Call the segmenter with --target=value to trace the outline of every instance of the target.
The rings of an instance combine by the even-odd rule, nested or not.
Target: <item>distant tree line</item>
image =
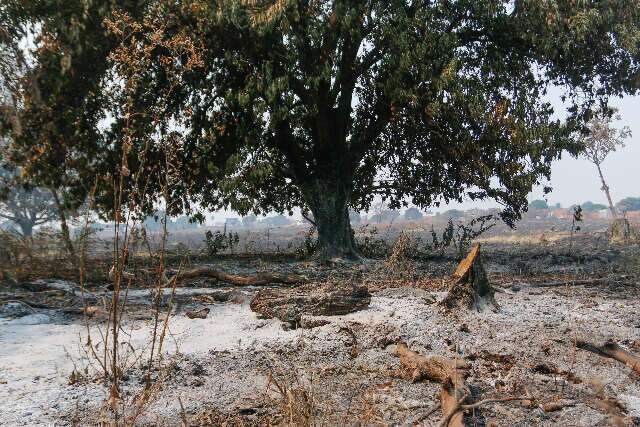
[[[618,212],[640,211],[640,197],[626,197],[614,205]],[[583,211],[588,212],[602,211],[611,208],[606,205],[601,203],[595,203],[591,201],[586,201],[580,205]],[[529,210],[544,210],[552,208],[546,201],[541,199],[537,199],[529,202]],[[559,208],[562,206],[558,203],[553,208]],[[573,208],[578,205],[571,205],[569,209]]]

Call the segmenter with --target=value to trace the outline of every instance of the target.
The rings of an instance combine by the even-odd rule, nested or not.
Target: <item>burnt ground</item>
[[[468,425],[558,425],[569,426],[640,425],[640,377],[622,363],[576,348],[576,340],[585,339],[599,344],[610,339],[640,355],[640,248],[635,244],[611,245],[603,234],[591,233],[572,238],[551,233],[516,240],[491,236],[483,240],[482,255],[500,307],[497,311],[443,311],[437,302],[445,296],[447,278],[455,268],[457,255],[400,257],[391,262],[384,260],[326,266],[294,260],[253,257],[219,259],[215,265],[232,272],[279,271],[303,274],[316,281],[347,281],[367,284],[373,295],[369,309],[346,315],[327,317],[330,323],[311,329],[284,330],[277,319],[258,319],[247,304],[258,288],[227,287],[212,280],[196,281],[180,291],[171,319],[170,334],[162,367],[152,372],[156,386],[145,397],[139,414],[133,417],[143,384],[143,359],[133,361],[121,388],[125,412],[136,425],[289,425],[437,425],[444,414],[438,408],[440,385],[429,381],[412,382],[400,377],[393,345],[402,341],[417,353],[465,359],[470,362],[470,401],[526,395],[529,401],[489,403],[467,414]],[[83,368],[91,363],[79,342],[86,339],[82,318],[72,311],[40,310],[22,317],[15,313],[0,320],[0,400],[0,425],[66,425],[96,423],[112,416],[104,404],[109,392],[96,371]],[[151,321],[146,290],[131,292],[131,305],[123,327],[133,348],[143,348]],[[211,311],[207,319],[188,319],[183,312],[208,306]],[[541,409],[550,402],[564,403],[556,412]],[[100,297],[103,287],[96,286],[90,290]],[[82,374],[68,381],[73,369]],[[50,287],[46,281],[31,286]],[[213,296],[203,304],[202,294]]]

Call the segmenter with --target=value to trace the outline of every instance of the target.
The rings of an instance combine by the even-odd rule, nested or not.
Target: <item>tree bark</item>
[[[351,184],[348,176],[341,179],[327,180],[317,179],[311,184],[303,186],[303,193],[306,201],[314,216],[314,220],[317,226],[318,238],[316,252],[316,256],[319,260],[324,261],[341,258],[354,259],[358,258],[355,246],[354,233],[351,227],[348,209],[351,193]]]
[[[480,244],[475,244],[465,259],[461,261],[456,271],[453,275],[454,282],[450,287],[447,296],[442,300],[441,305],[450,310],[459,309],[474,309],[478,311],[482,311],[487,307],[497,309],[497,304],[494,297],[494,291],[488,280],[486,272],[482,264],[480,252]]]
[[[616,219],[618,215],[617,214],[617,210],[616,210],[611,197],[609,188],[605,181],[601,168],[599,163],[596,163],[596,165],[602,185],[601,189],[604,191],[608,201],[609,206],[613,219]]]

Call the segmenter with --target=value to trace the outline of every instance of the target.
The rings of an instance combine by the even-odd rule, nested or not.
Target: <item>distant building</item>
[[[560,219],[567,219],[571,218],[572,214],[570,210],[566,208],[556,208],[549,210],[548,216],[553,218]]]
[[[599,218],[605,219],[610,217],[610,210],[606,208],[594,212],[595,215]]]

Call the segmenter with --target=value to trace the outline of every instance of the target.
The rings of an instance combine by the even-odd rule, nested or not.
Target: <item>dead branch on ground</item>
[[[308,282],[307,278],[299,275],[270,272],[261,272],[254,275],[249,275],[245,276],[241,275],[231,274],[215,268],[206,266],[192,269],[187,271],[181,272],[175,276],[178,281],[182,281],[192,279],[209,278],[213,278],[226,283],[239,286],[258,286],[270,284],[289,284],[287,285],[299,284]]]
[[[575,345],[579,348],[607,358],[611,358],[625,364],[638,374],[640,374],[640,358],[626,350],[613,341],[610,340],[601,345],[594,344],[584,340],[577,340]]]
[[[396,348],[396,354],[400,359],[402,376],[414,382],[424,379],[436,381],[442,383],[441,396],[441,406],[445,415],[442,425],[450,427],[464,427],[464,414],[461,408],[471,394],[465,383],[465,379],[470,365],[465,360],[451,359],[437,356],[425,357],[411,350],[403,343],[399,343]]]

